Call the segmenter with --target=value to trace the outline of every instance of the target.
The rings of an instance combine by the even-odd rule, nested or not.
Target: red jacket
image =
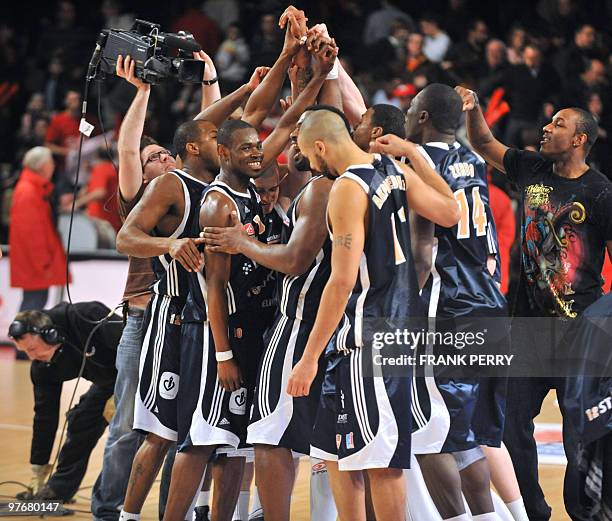
[[[501,267],[501,290],[503,294],[507,294],[510,275],[509,271],[510,259],[510,250],[515,240],[515,216],[511,200],[505,192],[489,181],[489,194],[490,206],[493,216],[497,232]]]
[[[53,285],[62,285],[66,283],[66,257],[59,235],[53,222],[49,198],[53,188],[53,184],[25,167],[22,172],[13,194],[10,218],[9,233],[11,286],[31,290],[45,289]]]

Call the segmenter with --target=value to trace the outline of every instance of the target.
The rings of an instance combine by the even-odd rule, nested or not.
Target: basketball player
[[[353,142],[340,117],[329,111],[313,111],[304,119],[298,138],[300,149],[315,170],[339,179],[331,190],[328,205],[329,226],[333,235],[331,275],[322,294],[317,317],[302,358],[294,368],[288,382],[288,393],[296,397],[307,396],[317,372],[319,358],[338,325],[343,323],[333,343],[336,352],[331,356],[314,432],[311,453],[325,459],[329,469],[334,496],[341,520],[365,520],[363,471],[367,470],[371,485],[375,512],[379,519],[404,519],[405,488],[401,469],[410,465],[410,417],[393,412],[408,407],[410,400],[410,378],[389,376],[366,379],[359,375],[362,368],[362,348],[368,340],[362,338],[363,317],[407,318],[418,305],[418,288],[411,254],[408,218],[409,204],[423,216],[442,225],[453,226],[458,220],[458,210],[450,189],[432,173],[428,185],[408,167],[400,167],[391,159],[362,152]],[[328,384],[336,388],[332,395],[326,388]]]
[[[468,317],[498,317],[506,314],[506,303],[496,280],[497,238],[488,201],[488,188],[484,161],[468,149],[457,142],[455,134],[461,120],[462,105],[461,98],[452,88],[442,84],[431,84],[415,97],[406,116],[406,135],[409,140],[421,144],[420,151],[452,189],[463,212],[460,222],[453,229],[436,226],[432,272],[422,294],[426,302],[430,318],[452,319],[458,317],[465,321]],[[480,443],[499,447],[503,430],[506,379],[475,379],[435,377],[436,390],[431,390],[427,379],[415,379],[412,414],[418,427],[413,434],[413,448],[433,499],[443,518],[468,519],[461,494],[462,480],[472,515],[478,520],[499,519],[495,513],[490,493],[489,467]],[[415,145],[386,135],[375,149],[398,156],[405,156]]]
[[[182,169],[175,169],[153,180],[140,201],[128,216],[117,237],[117,250],[132,256],[144,258],[152,257],[156,281],[153,287],[154,295],[147,308],[144,327],[145,333],[140,361],[139,385],[136,397],[134,428],[148,434],[135,457],[125,501],[120,519],[139,519],[141,509],[170,444],[176,440],[176,398],[179,384],[178,369],[178,343],[180,331],[180,315],[187,293],[187,272],[198,270],[204,260],[196,245],[200,240],[189,238],[191,221],[196,217],[202,190],[212,181],[219,167],[216,146],[217,129],[212,123],[205,121],[189,121],[179,126],[174,137],[174,146],[183,165]]]

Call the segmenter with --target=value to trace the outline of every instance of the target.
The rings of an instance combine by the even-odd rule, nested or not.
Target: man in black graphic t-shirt
[[[521,193],[522,215],[521,245],[522,249],[521,282],[514,315],[524,317],[559,317],[566,322],[579,315],[602,294],[601,271],[606,250],[612,259],[612,185],[605,176],[589,167],[586,158],[597,136],[597,125],[592,115],[580,108],[561,109],[543,129],[540,153],[519,151],[508,148],[493,137],[480,110],[475,92],[456,87],[463,100],[469,139],[475,150],[497,169],[506,173]],[[563,440],[568,463],[565,476],[564,499],[566,509],[573,520],[591,519],[591,503],[585,493],[585,477],[578,468],[578,434],[565,413],[564,394],[567,378],[551,375],[551,366],[539,368],[547,373],[530,378],[510,378],[504,439],[513,461],[529,520],[549,520],[551,511],[538,484],[537,450],[533,434],[533,421],[550,389],[555,389],[563,417]],[[512,324],[513,345],[522,347],[519,357],[526,353],[537,353],[555,346],[547,339],[544,324],[525,325],[525,319]]]

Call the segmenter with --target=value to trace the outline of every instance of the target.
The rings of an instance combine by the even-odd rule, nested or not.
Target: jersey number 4
[[[472,187],[472,202],[473,206],[471,214],[474,228],[476,232],[476,236],[483,236],[486,234],[487,218],[485,207],[479,192],[479,187]],[[463,188],[453,193],[459,205],[461,213],[461,217],[458,224],[457,235],[457,239],[462,239],[469,238],[471,233],[470,220],[470,211],[468,199]]]

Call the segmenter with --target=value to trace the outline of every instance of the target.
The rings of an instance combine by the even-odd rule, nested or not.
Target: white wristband
[[[217,351],[215,354],[217,362],[221,362],[229,360],[233,358],[233,354],[232,350],[228,350],[226,351],[220,351],[222,352]]]
[[[338,79],[339,74],[338,59],[337,57],[334,62],[334,64],[331,70],[328,74],[326,78],[326,80],[333,80]]]

